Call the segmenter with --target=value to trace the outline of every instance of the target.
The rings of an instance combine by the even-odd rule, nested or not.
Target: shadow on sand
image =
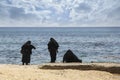
[[[120,74],[120,66],[110,66],[108,67],[100,65],[94,64],[89,64],[75,63],[76,64],[72,63],[66,63],[64,64],[47,64],[43,65],[40,67],[38,68],[43,69],[47,69],[56,70],[69,69],[83,70],[93,70],[104,71],[116,74]]]

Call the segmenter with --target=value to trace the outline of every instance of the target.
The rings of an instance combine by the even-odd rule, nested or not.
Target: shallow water
[[[34,50],[33,49],[33,53],[31,57],[31,63],[33,64],[37,64],[46,63],[50,61],[50,58],[49,53],[47,48],[47,44],[50,38],[51,37],[55,38],[58,42],[60,46],[59,49],[59,51],[57,57],[57,61],[55,62],[61,62],[63,57],[63,56],[68,49],[71,49],[78,57],[79,58],[83,60],[83,62],[92,62],[90,61],[97,62],[120,62],[120,28],[113,28],[115,27],[109,28],[68,28],[34,28],[36,27],[28,28],[24,28],[20,27],[22,28],[0,28],[0,63],[5,64],[21,64],[21,56],[20,51],[21,47],[27,40],[31,40],[33,45],[38,49]]]

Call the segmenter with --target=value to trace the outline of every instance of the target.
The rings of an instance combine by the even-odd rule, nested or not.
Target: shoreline
[[[44,63],[46,64],[34,65],[21,65],[5,64],[0,64],[0,80],[120,80],[120,64],[118,63]],[[115,71],[115,73],[113,72],[109,72],[109,68],[111,71]],[[114,67],[114,69],[113,69],[110,67]],[[108,71],[104,71],[106,70],[108,69]]]

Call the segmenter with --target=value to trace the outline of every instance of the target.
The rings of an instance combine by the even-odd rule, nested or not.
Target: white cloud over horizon
[[[55,27],[60,26],[69,27],[73,27],[88,26],[86,27],[93,26],[120,26],[120,0],[0,0],[0,26],[3,27],[15,27],[13,26],[17,27],[17,26],[21,27],[25,26],[30,27],[45,27],[43,26],[50,27]]]

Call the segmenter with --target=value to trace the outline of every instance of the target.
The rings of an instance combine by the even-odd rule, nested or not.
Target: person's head
[[[50,41],[53,41],[55,39],[51,38],[50,37]]]
[[[26,44],[29,45],[31,44],[31,41],[27,41]]]

